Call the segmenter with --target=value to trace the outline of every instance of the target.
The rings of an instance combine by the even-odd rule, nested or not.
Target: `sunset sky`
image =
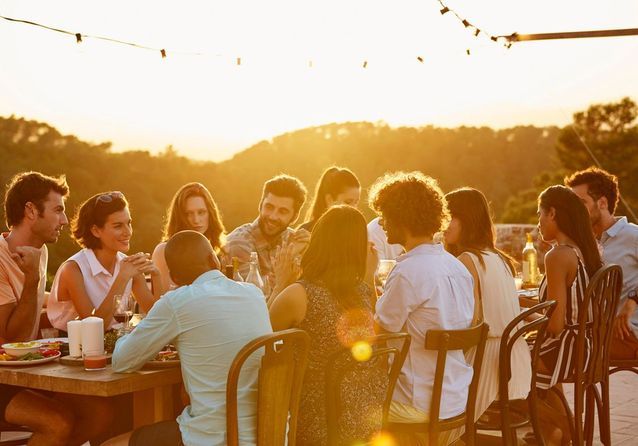
[[[627,95],[638,100],[638,36],[517,43],[509,50],[483,36],[475,37],[450,13],[441,16],[437,0],[311,0],[100,1],[0,0],[0,15],[29,20],[85,34],[101,35],[167,49],[168,57],[162,61],[160,53],[89,39],[78,45],[74,37],[0,19],[0,117],[13,115],[47,122],[62,131],[92,142],[112,141],[116,150],[145,149],[158,152],[171,143],[182,154],[196,158],[220,160],[261,140],[304,127],[342,121],[384,121],[392,125],[488,125],[500,128],[519,124],[566,125],[574,112],[594,103],[615,101]],[[634,0],[566,0],[558,1],[458,0],[445,3],[476,26],[494,35],[625,28],[638,28],[638,2]],[[204,55],[175,54],[175,50]]]

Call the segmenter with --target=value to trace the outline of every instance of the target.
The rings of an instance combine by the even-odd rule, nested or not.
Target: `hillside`
[[[262,185],[265,180],[276,174],[283,172],[299,177],[311,192],[322,170],[333,164],[349,167],[358,175],[365,189],[383,172],[398,170],[420,170],[438,179],[445,191],[466,185],[482,189],[493,204],[497,220],[502,216],[508,199],[533,186],[533,178],[539,173],[556,167],[555,145],[560,131],[557,127],[540,128],[528,126],[497,130],[486,127],[435,128],[430,126],[393,128],[381,123],[356,122],[336,123],[294,131],[257,144],[220,163],[191,161],[170,148],[158,156],[139,150],[116,153],[110,151],[110,143],[90,144],[72,135],[62,135],[48,124],[14,117],[0,118],[0,183],[4,186],[15,173],[26,170],[36,170],[53,175],[66,174],[72,191],[67,204],[70,218],[76,206],[92,194],[107,190],[121,190],[130,200],[134,222],[133,250],[151,251],[160,238],[165,209],[175,191],[186,181],[200,181],[210,189],[221,210],[227,230],[255,218]],[[59,263],[78,249],[66,231],[60,241],[51,248],[50,272],[55,271]],[[361,208],[369,218],[373,216],[365,204],[365,192]]]

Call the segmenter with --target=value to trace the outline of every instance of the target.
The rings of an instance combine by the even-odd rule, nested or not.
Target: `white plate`
[[[0,366],[12,366],[33,365],[40,364],[52,361],[56,359],[60,358],[61,354],[60,352],[55,356],[47,357],[40,359],[23,361],[23,360],[0,361]]]
[[[38,339],[37,342],[44,343],[48,343],[61,342],[68,343],[68,337],[59,337],[55,338],[50,338],[42,339]]]

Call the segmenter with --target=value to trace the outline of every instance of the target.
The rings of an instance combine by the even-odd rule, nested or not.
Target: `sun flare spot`
[[[363,362],[368,361],[372,354],[372,348],[368,342],[364,341],[355,342],[351,348],[351,353],[353,357],[356,361]]]

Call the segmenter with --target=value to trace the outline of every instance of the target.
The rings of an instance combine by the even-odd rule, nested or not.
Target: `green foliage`
[[[227,230],[255,219],[263,182],[282,171],[299,177],[312,192],[321,172],[332,164],[350,167],[358,176],[365,190],[378,177],[387,171],[404,170],[420,170],[438,179],[444,191],[463,186],[473,186],[483,191],[492,203],[497,221],[501,221],[507,200],[518,193],[534,187],[533,178],[539,172],[556,168],[555,145],[560,130],[554,127],[540,128],[526,126],[497,130],[485,127],[436,128],[432,126],[392,128],[382,123],[355,122],[337,123],[290,132],[259,143],[221,163],[196,162],[182,156],[171,146],[156,157],[145,151],[110,152],[110,142],[96,145],[81,141],[71,135],[62,135],[47,124],[12,117],[0,119],[0,181],[4,186],[16,172],[35,170],[52,175],[66,174],[71,190],[67,205],[69,218],[84,200],[96,193],[111,190],[121,190],[130,201],[134,228],[131,252],[151,252],[160,239],[167,206],[176,190],[186,182],[199,181],[208,187],[220,207]],[[79,249],[65,230],[58,243],[50,246],[49,272],[53,274],[61,263]],[[364,191],[360,208],[371,218]],[[517,222],[527,221],[521,213]]]

